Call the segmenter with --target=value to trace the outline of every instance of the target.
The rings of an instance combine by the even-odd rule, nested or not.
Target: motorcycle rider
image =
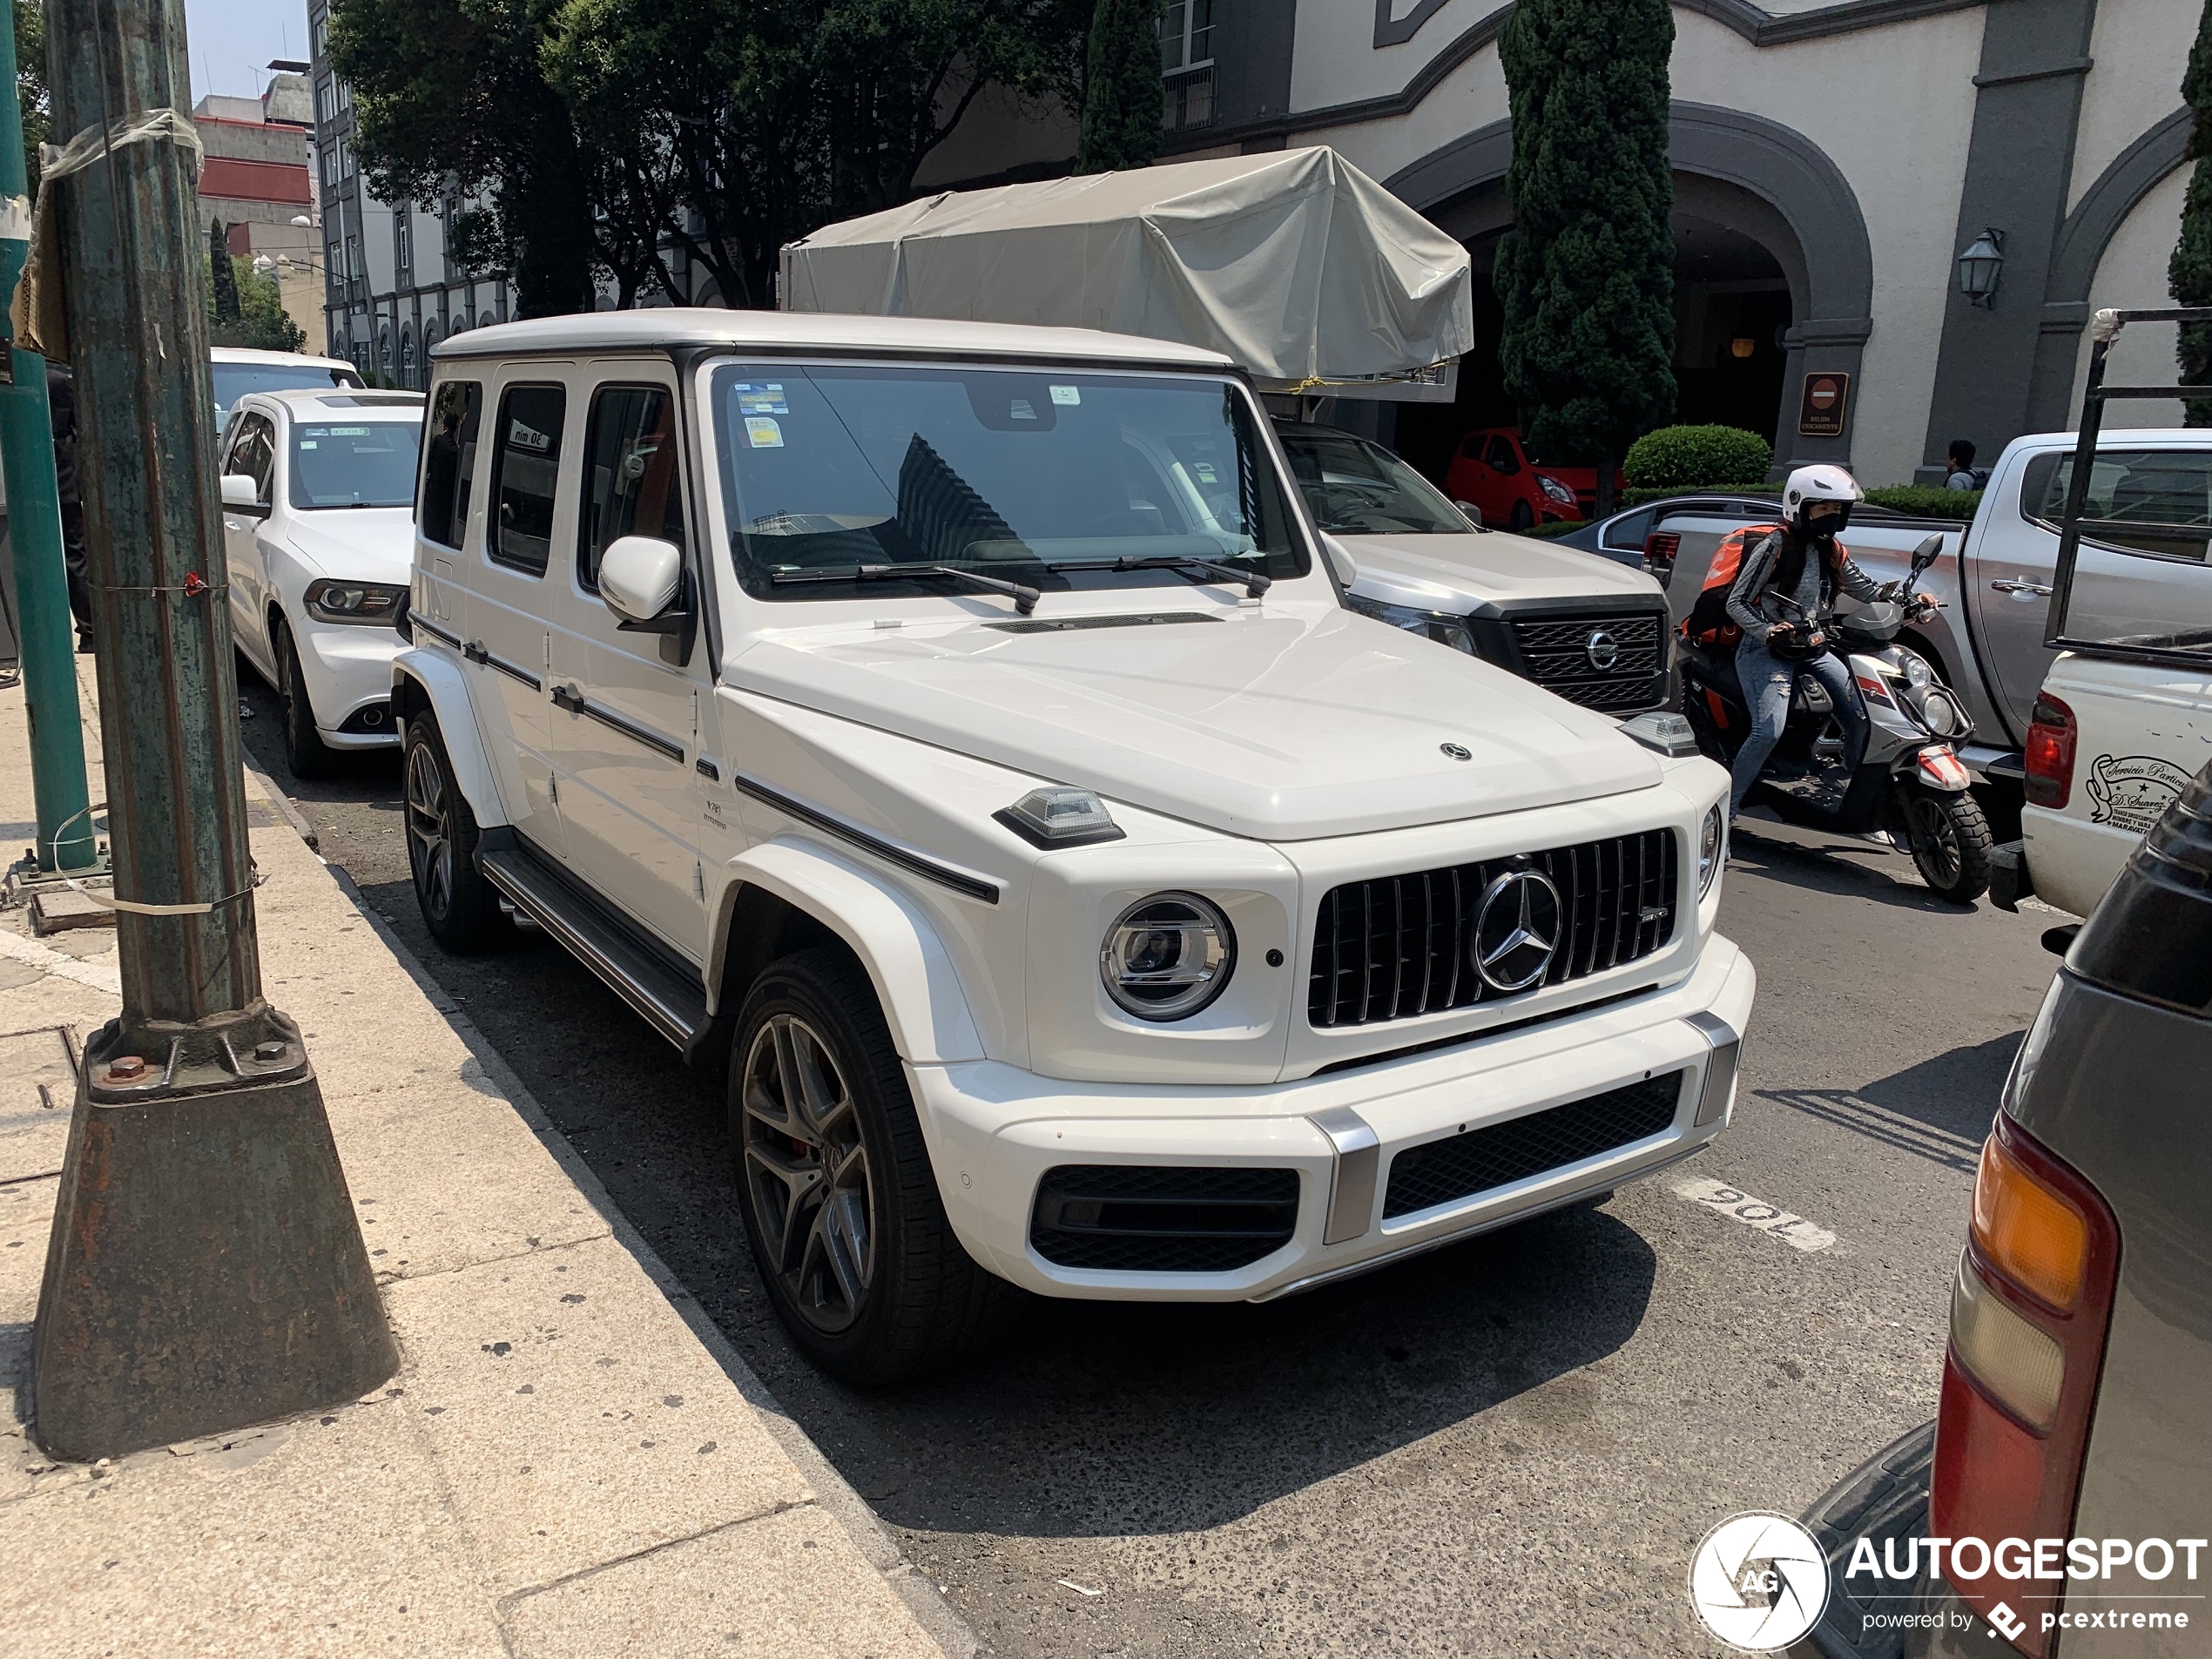
[[[1727,599],[1727,612],[1741,631],[1736,664],[1750,717],[1750,730],[1733,762],[1730,802],[1731,821],[1784,733],[1797,677],[1809,674],[1826,690],[1844,731],[1846,772],[1856,769],[1864,749],[1866,723],[1844,663],[1827,651],[1823,618],[1839,591],[1870,603],[1883,597],[1880,587],[1856,566],[1836,537],[1846,527],[1852,507],[1865,494],[1849,473],[1832,464],[1800,466],[1788,475],[1783,493],[1784,524],[1746,550]],[[1932,605],[1932,597],[1923,593],[1915,603]]]

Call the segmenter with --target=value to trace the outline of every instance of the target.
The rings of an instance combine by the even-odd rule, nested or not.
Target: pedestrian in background
[[[1973,469],[1973,464],[1976,453],[1976,446],[1970,441],[1961,438],[1952,440],[1948,447],[1945,485],[1946,489],[1971,491],[1983,488],[1981,480]]]

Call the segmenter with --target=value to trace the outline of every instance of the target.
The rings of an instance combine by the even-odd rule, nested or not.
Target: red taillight
[[[1929,1535],[1996,1546],[2001,1540],[2069,1535],[2116,1281],[2119,1251],[2118,1224],[2094,1187],[2000,1114],[1977,1179],[1974,1222],[1954,1291],[1951,1343],[1945,1366],[1930,1497]],[[2042,1659],[2050,1642],[2040,1615],[2056,1611],[2064,1581],[2023,1583],[2001,1577],[1986,1551],[1966,1557],[1980,1575],[1966,1578],[1946,1552],[1943,1575],[1985,1617],[2005,1601],[2027,1622],[2013,1643],[2033,1659]]]
[[[2046,692],[2039,694],[2033,708],[2025,748],[2026,797],[2031,804],[2062,810],[2069,800],[2079,728],[2074,712],[2065,702]]]
[[[1655,575],[1663,570],[1671,568],[1677,558],[1681,537],[1678,532],[1654,531],[1647,536],[1643,548],[1643,559],[1647,570]]]

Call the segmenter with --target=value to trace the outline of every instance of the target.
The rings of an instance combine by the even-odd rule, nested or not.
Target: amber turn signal
[[[2071,1310],[2080,1297],[2087,1265],[2088,1225],[2077,1209],[2036,1177],[1993,1132],[1983,1148],[1973,1196],[1972,1230],[1974,1241],[1989,1264],[2013,1283],[2056,1310]]]

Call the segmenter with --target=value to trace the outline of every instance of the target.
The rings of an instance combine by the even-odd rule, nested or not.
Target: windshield
[[[1399,457],[1379,445],[1340,432],[1309,427],[1278,428],[1278,432],[1299,487],[1322,529],[1336,533],[1398,534],[1466,534],[1472,526],[1445,496]]]
[[[844,597],[867,591],[856,583],[791,583],[792,575],[880,564],[953,564],[1044,589],[1168,583],[1180,579],[1168,570],[1111,576],[1093,570],[1124,559],[1183,557],[1229,562],[1278,580],[1303,576],[1308,568],[1274,469],[1266,464],[1250,401],[1225,380],[1049,371],[784,364],[724,367],[714,378],[716,431],[732,527],[732,552],[746,591],[772,599]],[[892,595],[948,591],[941,584],[873,584]]]
[[[296,389],[329,389],[333,387],[361,387],[361,378],[349,367],[339,363],[325,368],[308,365],[216,361],[210,365],[217,430],[220,431],[234,402],[249,393]]]
[[[418,424],[386,421],[347,425],[294,425],[288,492],[293,508],[304,510],[381,507],[412,506],[421,430]]]

